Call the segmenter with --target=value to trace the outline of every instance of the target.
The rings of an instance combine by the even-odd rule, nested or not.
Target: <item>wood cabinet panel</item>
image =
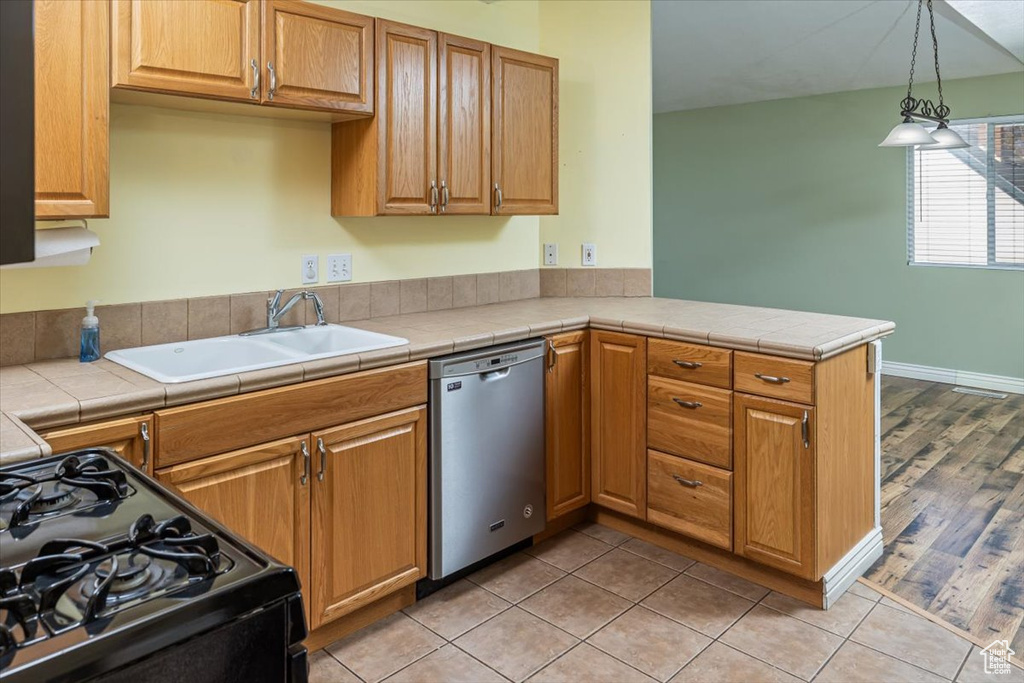
[[[573,510],[587,505],[590,501],[590,446],[589,399],[587,331],[578,331],[554,335],[549,338],[548,366],[545,381],[545,409],[547,506],[547,519],[551,520]]]
[[[558,60],[551,58],[494,46],[492,52],[493,103],[492,146],[492,179],[494,194],[493,213],[502,215],[523,214],[558,214]]]
[[[307,597],[309,588],[310,480],[306,475],[308,446],[307,436],[303,435],[228,453],[156,471],[156,479],[176,489],[184,498],[239,535],[283,563],[295,568]]]
[[[35,112],[35,216],[40,219],[106,217],[109,213],[109,96],[108,73],[109,51],[109,8],[107,2],[68,2],[61,0],[36,0],[34,6]]]
[[[256,86],[257,73],[262,71],[260,60],[260,0],[113,0],[111,84],[116,87],[234,100],[259,101],[259,90]]]
[[[732,391],[652,376],[648,379],[648,444],[651,448],[728,469],[732,467]]]
[[[311,627],[315,628],[426,576],[426,408],[418,407],[312,434],[313,445],[323,448],[324,466],[321,479],[319,454],[314,455],[315,482],[313,487]]]
[[[708,346],[653,338],[648,340],[648,370],[649,374],[727,389],[731,388],[732,378],[732,351]]]
[[[156,411],[155,466],[160,467],[318,429],[424,403],[427,396],[426,363],[421,361],[241,395]]]
[[[374,76],[373,72],[374,18],[296,0],[265,0],[262,4],[262,56],[266,74],[261,85],[261,97],[264,104],[365,114],[373,114]]]
[[[735,550],[738,554],[805,578],[816,579],[815,554],[815,489],[814,408],[737,393],[735,397]]]
[[[641,518],[646,515],[646,338],[638,336],[591,329],[590,343],[592,390],[592,498],[595,503]]]
[[[491,47],[487,43],[446,34],[439,35],[438,159],[441,197],[440,212],[448,214],[489,214],[491,202],[490,180],[491,110]]]
[[[647,457],[648,471],[648,494],[647,521],[728,550],[732,550],[732,474],[726,471],[677,457],[650,450]]]
[[[814,362],[737,351],[734,355],[734,389],[738,391],[809,404],[814,404]]]
[[[103,447],[112,449],[121,457],[148,474],[153,473],[153,460],[151,452],[153,419],[151,415],[140,417],[123,418],[90,425],[78,426],[50,431],[41,435],[55,454],[88,448]]]

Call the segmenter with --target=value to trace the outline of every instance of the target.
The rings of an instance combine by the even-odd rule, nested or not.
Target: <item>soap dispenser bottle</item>
[[[100,339],[99,320],[94,314],[94,309],[97,301],[93,300],[88,300],[86,306],[86,311],[87,315],[83,318],[81,326],[80,361],[84,363],[98,360],[100,357]]]

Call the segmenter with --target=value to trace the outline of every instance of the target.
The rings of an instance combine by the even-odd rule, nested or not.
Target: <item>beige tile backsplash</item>
[[[313,288],[323,300],[326,321],[337,323],[415,312],[441,310],[540,297],[651,296],[651,271],[647,269],[575,269],[549,268],[317,287]],[[233,334],[266,325],[266,301],[273,292],[257,292],[174,300],[99,306],[96,313],[101,322],[101,351]],[[0,367],[78,356],[81,324],[84,308],[0,314]],[[310,324],[316,321],[312,302],[301,301],[281,319],[282,325]],[[298,290],[287,290],[281,300],[285,301]]]

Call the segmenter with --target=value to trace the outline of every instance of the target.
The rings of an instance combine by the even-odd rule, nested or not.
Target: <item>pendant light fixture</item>
[[[970,147],[956,132],[948,128],[950,108],[944,104],[941,77],[939,69],[938,46],[932,4],[933,0],[918,0],[916,23],[910,67],[907,96],[900,102],[900,112],[903,117],[903,122],[895,126],[879,147],[923,147],[929,149],[949,149]],[[930,100],[917,99],[912,96],[913,81],[922,11],[924,4],[928,9],[934,57],[934,63],[939,99],[938,105],[933,104]],[[930,132],[914,119],[937,123],[938,127],[934,131]]]

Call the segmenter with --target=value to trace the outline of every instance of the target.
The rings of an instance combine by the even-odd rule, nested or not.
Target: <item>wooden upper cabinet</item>
[[[234,100],[259,101],[260,93],[257,83],[260,71],[260,1],[255,0],[113,0],[111,84],[116,87]]]
[[[810,579],[817,579],[815,563],[815,479],[814,408],[736,393],[734,414],[735,552],[752,560]]]
[[[309,445],[306,434],[210,457],[157,471],[156,477],[160,482],[173,487],[189,502],[279,561],[295,568],[308,599],[309,576],[310,502],[311,475],[307,475],[307,456]]]
[[[264,77],[261,84],[262,102],[279,106],[344,111],[364,115],[373,113],[373,18],[297,0],[263,0],[262,47]]]
[[[143,417],[122,418],[101,423],[55,430],[43,434],[42,438],[48,443],[55,454],[76,450],[99,447],[110,448],[124,459],[148,474],[153,472],[152,444],[153,428],[153,419],[150,415]]]
[[[491,46],[486,43],[441,33],[439,37],[439,91],[438,172],[441,196],[440,209],[441,214],[489,214],[491,205],[490,160],[491,130]]]
[[[558,60],[551,58],[494,46],[492,52],[493,101],[492,150],[493,213],[497,215],[528,214],[558,214]]]
[[[592,502],[640,518],[645,518],[647,481],[646,468],[646,392],[647,388],[646,365],[646,337],[596,330],[590,330],[592,444]]]
[[[35,216],[39,219],[106,217],[109,213],[109,93],[108,76],[110,23],[107,2],[68,2],[64,0],[36,0],[34,6],[35,106]]]
[[[550,337],[545,382],[545,409],[547,506],[547,517],[549,521],[570,511],[587,505],[590,501],[590,441],[587,330],[558,334]]]
[[[426,574],[426,498],[427,492],[426,407],[417,407],[311,434],[314,447],[312,526],[312,593],[309,610],[312,629],[414,582]]]

